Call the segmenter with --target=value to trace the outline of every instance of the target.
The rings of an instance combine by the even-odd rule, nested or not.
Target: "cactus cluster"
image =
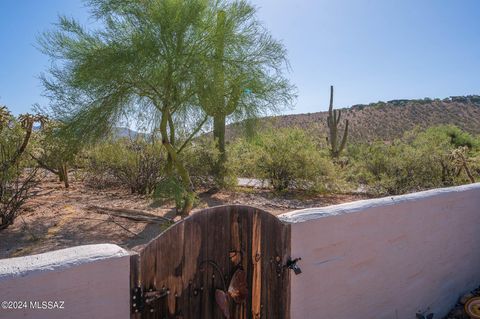
[[[471,170],[470,169],[467,158],[468,158],[468,152],[469,150],[467,146],[462,146],[453,150],[450,154],[450,158],[457,170],[457,177],[463,171],[461,170],[465,171],[465,172],[471,183],[475,183],[476,182]]]
[[[345,126],[342,139],[339,143],[338,136],[338,129],[341,117],[341,110],[333,110],[333,97],[334,89],[332,85],[330,88],[330,101],[328,115],[327,120],[327,124],[329,131],[329,136],[327,137],[327,141],[330,145],[330,150],[332,158],[337,158],[343,150],[345,148],[348,134],[349,123],[348,118],[345,122]]]
[[[0,131],[4,129],[10,122],[12,118],[12,116],[6,106],[0,106]]]
[[[39,114],[35,114],[35,115],[28,113],[24,114],[21,114],[18,118],[19,121],[24,129],[28,130],[31,128],[33,128],[33,124],[37,122],[41,125],[43,126],[46,122],[47,121],[47,117],[43,115]]]
[[[1,150],[0,155],[0,230],[4,229],[11,225],[20,212],[20,208],[28,197],[31,195],[29,191],[36,183],[36,169],[29,170],[26,175],[18,165],[23,154],[25,153],[30,140],[35,122],[43,122],[44,117],[40,115],[23,114],[16,119],[5,106],[0,106],[0,133],[6,134],[7,138],[3,135],[0,144]],[[12,143],[8,136],[10,134],[9,129],[15,129],[16,123],[20,123],[24,133],[23,137],[18,137],[19,141],[19,145]]]
[[[39,122],[42,126],[46,119],[43,115],[31,115],[33,114],[22,114],[17,118],[25,132],[22,143],[19,146],[14,152],[12,156],[8,158],[2,158],[0,166],[0,172],[2,176],[8,171],[10,167],[14,166],[19,160],[22,155],[25,151],[30,140],[32,134],[33,128],[34,123]],[[5,106],[1,106],[0,109],[0,129],[2,130],[11,122],[13,118],[11,114]]]

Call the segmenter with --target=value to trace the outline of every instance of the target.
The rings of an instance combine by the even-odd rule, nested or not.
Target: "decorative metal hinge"
[[[297,264],[297,262],[301,260],[301,258],[296,258],[292,260],[290,257],[287,261],[286,265],[284,267],[291,269],[294,271],[295,275],[298,275],[302,273],[302,272],[300,268]]]
[[[150,307],[153,302],[157,300],[167,296],[170,292],[168,288],[163,288],[159,291],[152,289],[147,290],[149,291],[143,291],[141,287],[135,287],[132,292],[131,299],[132,297],[132,312],[135,313],[143,311],[146,307]],[[150,308],[150,312],[154,312],[154,308]]]

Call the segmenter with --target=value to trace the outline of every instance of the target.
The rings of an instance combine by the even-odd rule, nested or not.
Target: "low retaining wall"
[[[292,273],[291,288],[291,319],[414,319],[417,312],[435,314],[435,319],[442,318],[462,294],[480,286],[480,183],[464,186],[435,190],[407,195],[362,201],[334,206],[292,212],[279,216],[283,221],[291,224],[291,256],[303,258],[298,264],[303,271],[299,276]],[[130,254],[116,245],[105,244],[74,247],[38,255],[0,260],[0,318],[49,318],[106,318],[130,318]]]
[[[126,319],[130,317],[130,285],[129,281],[130,267],[130,256],[125,250],[115,245],[107,244],[81,246],[30,256],[0,260],[0,318],[12,319],[17,318],[53,319],[58,318],[99,318]]]
[[[297,211],[281,215],[281,219],[292,224],[292,256],[303,258],[299,263],[303,273],[297,276],[292,274],[291,299],[291,319],[350,319],[354,318],[369,319],[414,319],[417,312],[435,313],[434,318],[442,318],[455,303],[462,294],[480,285],[480,183],[464,186],[429,191],[407,195],[362,201],[334,206]]]

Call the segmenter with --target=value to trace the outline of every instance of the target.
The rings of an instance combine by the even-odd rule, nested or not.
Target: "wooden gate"
[[[261,318],[288,319],[290,299],[289,291],[290,273],[286,266],[290,256],[290,227],[265,211],[246,206],[220,206],[198,212],[174,225],[147,244],[139,254],[132,257],[131,277],[132,299],[132,318],[169,318],[182,319]]]

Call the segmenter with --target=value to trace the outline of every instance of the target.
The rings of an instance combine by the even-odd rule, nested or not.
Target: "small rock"
[[[465,295],[461,297],[460,302],[463,305],[468,302],[468,300],[474,297],[475,296],[471,293],[469,293],[465,294]]]

